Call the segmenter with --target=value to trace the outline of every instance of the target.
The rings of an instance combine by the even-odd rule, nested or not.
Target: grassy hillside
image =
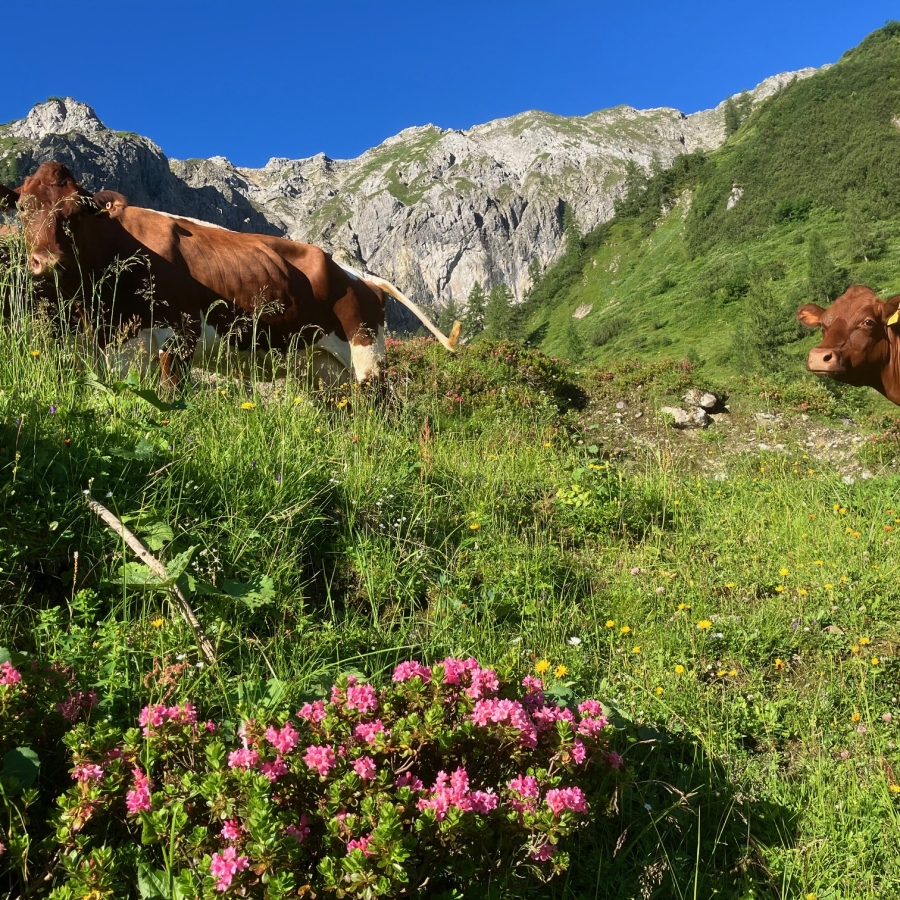
[[[317,860],[301,855],[288,865],[269,819],[279,800],[260,775],[227,775],[221,742],[189,759],[184,779],[153,785],[154,812],[128,817],[109,754],[124,740],[147,766],[151,744],[134,727],[145,704],[192,704],[235,742],[241,721],[281,723],[348,673],[383,686],[403,660],[475,655],[507,679],[540,673],[553,702],[570,706],[597,694],[615,723],[610,740],[628,765],[611,803],[595,806],[589,823],[567,842],[570,870],[545,886],[522,878],[491,889],[482,869],[420,896],[577,898],[762,897],[882,898],[900,891],[898,708],[897,435],[873,419],[874,441],[834,419],[846,411],[817,383],[784,398],[770,380],[733,383],[730,422],[696,437],[671,431],[657,409],[694,382],[690,363],[587,368],[577,377],[539,352],[488,342],[451,357],[429,341],[390,346],[391,401],[378,405],[359,392],[317,398],[299,384],[247,384],[197,377],[191,393],[174,405],[158,399],[154,383],[88,377],[72,346],[52,336],[44,319],[16,306],[0,328],[0,648],[0,665],[13,660],[33,692],[18,700],[16,683],[0,684],[0,827],[6,896],[60,897],[217,897],[201,847],[214,846],[226,815],[246,823],[251,835],[239,840],[258,868],[237,873],[240,889],[255,897],[295,896]],[[87,509],[84,490],[114,510],[171,567],[190,560],[181,582],[216,650],[216,664],[207,664],[164,588],[142,585],[131,552]],[[351,773],[344,794],[314,812],[333,819],[316,837],[350,873],[364,871],[368,857],[350,850],[336,814],[360,793]],[[59,711],[94,690],[98,705],[85,722],[70,725]],[[18,303],[29,288],[18,269],[4,269],[3,298]],[[71,772],[99,755],[106,780],[73,782]],[[52,665],[43,692],[64,691],[58,708],[30,682],[42,662]],[[353,828],[373,828],[373,807],[362,805]],[[833,416],[806,422],[790,409],[798,405]],[[396,756],[372,752],[389,773]],[[27,791],[15,776],[37,778]]]
[[[809,246],[821,238],[836,269],[832,287],[864,282],[886,296],[900,291],[900,130],[893,120],[900,110],[900,26],[892,24],[873,34],[831,68],[801,82],[792,83],[760,106],[718,152],[681,158],[672,169],[645,180],[632,173],[631,190],[613,220],[583,238],[571,241],[566,256],[537,283],[527,308],[533,338],[552,354],[570,355],[574,345],[586,361],[691,355],[712,378],[775,365],[796,372],[811,341],[791,323],[794,309],[810,299]],[[776,331],[781,347],[768,358],[746,359],[747,329]],[[592,310],[578,321],[571,314],[587,305]],[[758,323],[760,306],[764,308],[766,322]]]

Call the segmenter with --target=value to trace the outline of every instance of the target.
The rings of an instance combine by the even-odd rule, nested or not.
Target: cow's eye
[[[863,321],[865,322],[863,324],[868,327],[874,327],[876,323],[873,319],[869,318]]]

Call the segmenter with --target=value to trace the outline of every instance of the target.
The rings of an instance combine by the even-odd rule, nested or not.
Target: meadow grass
[[[900,532],[900,487],[890,442],[872,476],[852,483],[790,439],[800,415],[782,409],[784,451],[728,450],[728,436],[688,442],[671,431],[652,410],[691,379],[689,366],[580,373],[508,343],[463,348],[455,359],[423,340],[391,345],[388,399],[349,388],[318,397],[290,380],[274,385],[198,376],[178,403],[157,395],[153,376],[129,387],[98,368],[93,380],[71,346],[21,303],[30,286],[10,267],[1,288],[15,309],[0,329],[0,645],[73,666],[82,685],[97,687],[102,715],[128,725],[147,701],[191,699],[211,716],[317,695],[344,671],[382,681],[401,660],[467,655],[521,678],[546,659],[551,693],[560,703],[595,694],[610,704],[630,773],[612,816],[596,819],[573,848],[570,872],[541,890],[553,898],[728,897],[883,898],[900,892],[900,792],[897,543]],[[162,591],[136,591],[122,574],[129,552],[85,507],[85,490],[112,509],[165,561],[194,548],[188,571],[192,602],[217,651],[217,665],[204,665],[191,636]],[[615,396],[641,405],[656,424],[639,441],[620,436],[600,414]],[[765,401],[753,386],[731,398],[735,418],[749,421]],[[66,785],[65,760],[46,760],[41,783],[49,799]],[[31,816],[38,836],[50,801]],[[803,396],[830,397],[816,384]]]

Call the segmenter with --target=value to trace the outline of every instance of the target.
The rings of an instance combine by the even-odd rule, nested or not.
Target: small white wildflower
[[[568,643],[572,646],[578,647],[582,642],[581,637],[573,636],[568,639]]]

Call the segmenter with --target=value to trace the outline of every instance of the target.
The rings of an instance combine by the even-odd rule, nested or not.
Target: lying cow
[[[797,319],[806,326],[822,328],[822,342],[809,352],[807,367],[810,372],[848,384],[875,388],[893,402],[900,405],[900,323],[898,319],[899,295],[883,302],[870,288],[857,285],[851,287],[826,310],[814,303],[804,305],[797,311]]]
[[[177,382],[176,356],[199,362],[210,356],[221,338],[235,339],[240,350],[288,352],[296,338],[334,357],[362,383],[379,376],[384,359],[385,293],[409,308],[450,351],[454,349],[460,330],[457,322],[449,339],[437,330],[417,306],[387,281],[341,266],[318,247],[270,236],[234,232],[206,223],[128,205],[125,196],[109,190],[89,195],[64,164],[46,162],[16,190],[0,186],[0,207],[16,204],[21,214],[31,272],[38,278],[54,277],[61,295],[74,302],[75,313],[95,332],[102,348],[112,345],[122,330],[136,332],[147,359],[158,355],[164,381]]]

